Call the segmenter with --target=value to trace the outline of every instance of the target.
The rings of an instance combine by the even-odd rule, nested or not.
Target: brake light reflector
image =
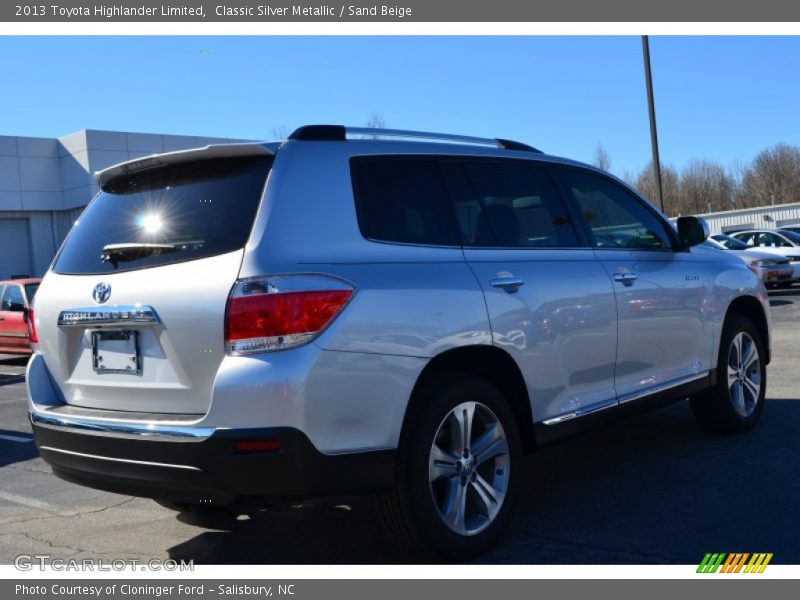
[[[338,279],[321,275],[284,276],[249,278],[237,281],[228,298],[225,323],[225,346],[227,354],[238,355],[284,349],[301,345],[313,339],[338,315],[353,294],[353,287]]]
[[[236,441],[236,450],[239,452],[278,452],[281,448],[281,443],[277,440],[250,440],[246,441]]]

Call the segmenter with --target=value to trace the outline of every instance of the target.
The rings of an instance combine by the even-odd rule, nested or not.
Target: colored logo
[[[697,569],[696,573],[763,573],[773,556],[773,553],[732,553],[728,554],[724,553],[707,553],[704,557]]]

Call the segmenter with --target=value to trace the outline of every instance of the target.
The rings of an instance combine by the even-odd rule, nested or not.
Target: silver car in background
[[[767,288],[788,288],[799,279],[795,275],[795,270],[788,258],[778,253],[758,250],[747,246],[744,242],[728,235],[722,234],[714,234],[702,244],[709,247],[729,251],[747,264],[759,277]]]
[[[745,243],[748,248],[778,254],[788,259],[794,268],[794,278],[800,278],[800,234],[786,230],[754,230],[738,231],[731,234],[732,237]]]
[[[507,140],[323,125],[299,128],[286,142],[221,145],[148,157],[116,165],[97,174],[101,191],[76,223],[43,280],[30,319],[37,348],[26,371],[30,416],[39,452],[57,476],[86,486],[147,497],[181,510],[256,496],[275,502],[333,494],[372,493],[386,531],[398,545],[429,558],[466,559],[489,549],[507,525],[524,479],[522,455],[575,432],[688,397],[700,426],[719,432],[742,432],[754,426],[763,411],[770,349],[768,296],[760,278],[738,258],[701,245],[709,233],[702,219],[682,217],[674,229],[663,215],[619,180],[595,168]]]

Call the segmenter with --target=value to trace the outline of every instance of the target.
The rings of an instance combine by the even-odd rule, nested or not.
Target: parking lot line
[[[33,442],[33,439],[28,437],[16,436],[12,435],[0,434],[0,440],[5,440],[15,442]]]
[[[4,500],[11,503],[36,509],[55,514],[62,515],[66,514],[54,506],[46,502],[37,499],[10,493],[0,491],[0,500]]]

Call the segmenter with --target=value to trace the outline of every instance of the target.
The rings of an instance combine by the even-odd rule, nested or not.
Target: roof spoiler
[[[119,177],[156,167],[208,159],[253,156],[271,156],[275,154],[275,144],[249,143],[237,143],[213,145],[187,150],[156,154],[135,159],[117,164],[96,172],[95,176],[98,184],[102,190],[111,181]]]

